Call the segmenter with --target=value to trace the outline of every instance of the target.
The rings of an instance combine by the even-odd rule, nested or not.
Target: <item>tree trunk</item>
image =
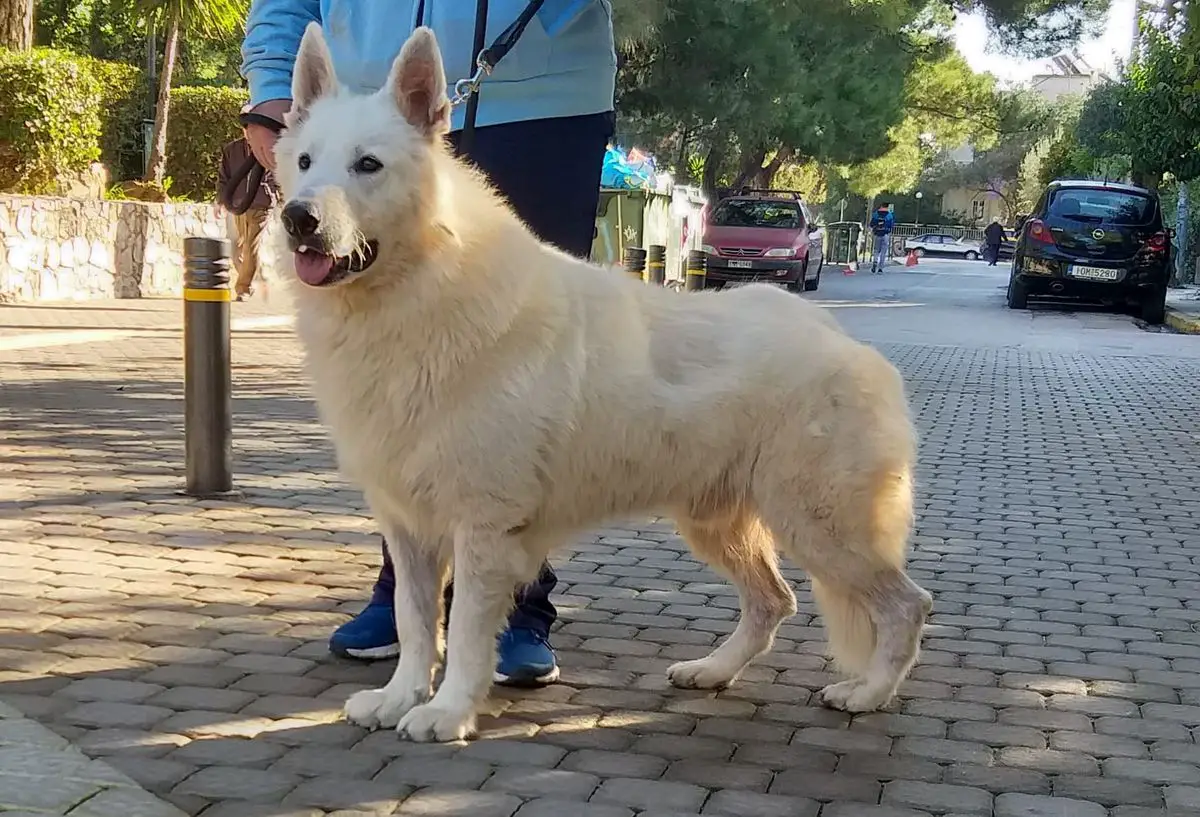
[[[178,17],[172,17],[168,23],[168,32],[164,50],[162,69],[160,74],[150,157],[145,181],[160,187],[164,185],[167,153],[167,128],[169,113],[172,77],[177,56],[180,28]]]
[[[760,147],[742,155],[740,160],[738,173],[731,187],[736,191],[745,186],[754,184],[762,171],[762,163],[767,152],[766,147]]]
[[[0,47],[23,51],[32,48],[33,42],[34,0],[0,0]]]
[[[794,156],[795,152],[793,148],[787,146],[783,146],[777,150],[776,154],[766,166],[760,170],[756,183],[764,189],[771,189],[774,178],[784,164],[792,160]]]
[[[705,195],[711,199],[715,198],[717,183],[721,162],[724,157],[724,146],[713,145],[709,150],[704,161],[704,167],[701,186]]]

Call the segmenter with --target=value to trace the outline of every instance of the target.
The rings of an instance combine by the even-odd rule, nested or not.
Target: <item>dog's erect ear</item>
[[[308,24],[304,33],[294,66],[292,86],[293,111],[302,114],[318,99],[335,91],[337,83],[331,55],[322,32],[320,24],[313,22]]]
[[[446,78],[441,53],[432,30],[423,26],[416,29],[407,41],[393,64],[388,81],[388,86],[402,115],[417,130],[431,139],[439,138],[449,131],[451,106],[447,94]]]

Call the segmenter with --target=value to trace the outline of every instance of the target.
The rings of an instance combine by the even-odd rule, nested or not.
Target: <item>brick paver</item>
[[[801,610],[736,687],[718,694],[673,690],[663,676],[670,662],[701,656],[732,629],[737,602],[733,589],[692,559],[668,522],[632,519],[586,534],[558,559],[562,683],[537,692],[497,691],[480,741],[463,745],[414,745],[341,722],[338,709],[349,693],[387,681],[391,666],[344,663],[326,654],[328,632],[361,606],[378,563],[378,543],[358,492],[340,480],[299,369],[297,349],[287,329],[261,320],[236,334],[237,479],[243,501],[197,501],[182,497],[181,377],[176,305],[142,302],[136,319],[128,306],[0,309],[0,458],[0,698],[184,812],[212,817],[348,814],[624,817],[908,817],[934,815],[1128,817],[1196,813],[1200,806],[1200,635],[1200,496],[1196,415],[1200,362],[1194,339],[1113,331],[1101,353],[1078,349],[1080,321],[1094,337],[1126,318],[1009,315],[993,291],[894,276],[823,281],[829,305],[924,303],[920,308],[838,312],[845,324],[877,343],[905,372],[922,436],[919,515],[911,571],[936,597],[921,661],[890,711],[853,717],[818,707],[812,693],[831,679],[812,602],[796,569]],[[965,308],[983,325],[1012,321],[1013,338],[938,335]],[[88,817],[143,813],[121,799],[135,788],[86,793]],[[0,742],[0,812],[7,777],[30,763]],[[64,341],[87,317],[108,333],[104,342]],[[274,307],[238,304],[259,319]],[[57,333],[52,345],[37,345],[37,333]]]

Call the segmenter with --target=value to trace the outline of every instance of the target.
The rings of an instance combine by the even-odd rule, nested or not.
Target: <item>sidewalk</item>
[[[1176,289],[1168,289],[1166,323],[1177,331],[1189,334],[1200,334],[1200,287],[1187,287]]]
[[[774,647],[725,692],[676,691],[664,679],[667,665],[704,655],[733,630],[738,601],[734,588],[693,559],[669,522],[635,518],[587,532],[556,557],[560,683],[538,692],[495,690],[477,742],[440,745],[407,743],[389,729],[370,733],[340,718],[348,695],[387,682],[393,664],[336,660],[326,649],[330,632],[362,607],[379,564],[379,540],[360,493],[341,479],[302,372],[300,352],[280,302],[234,304],[234,463],[240,501],[196,501],[183,496],[181,304],[167,300],[0,308],[0,700],[105,766],[83,764],[81,799],[41,809],[71,817],[172,817],[166,805],[137,794],[129,780],[190,817],[1031,817],[1166,817],[1194,813],[1200,794],[1200,645],[1194,632],[1200,572],[1200,500],[1175,486],[1195,483],[1194,439],[1176,423],[1195,402],[1195,365],[1186,360],[1130,358],[955,345],[913,306],[914,342],[883,345],[907,378],[922,439],[918,523],[910,563],[912,576],[936,595],[920,661],[889,711],[853,716],[820,707],[815,692],[835,679],[803,572],[788,563],[783,572],[797,591],[800,612],[781,627]],[[40,808],[43,801],[8,803],[8,777],[22,776],[23,791],[56,792],[47,774],[67,745],[0,711],[0,810]],[[6,729],[40,759],[32,776],[22,754],[5,751]],[[987,281],[964,280],[993,297]]]

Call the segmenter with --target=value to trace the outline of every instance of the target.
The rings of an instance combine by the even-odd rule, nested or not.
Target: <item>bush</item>
[[[136,66],[125,63],[112,62],[82,57],[99,85],[101,112],[101,158],[115,181],[139,178],[143,175],[143,158],[144,148],[143,121],[153,117],[150,91],[144,71]]]
[[[172,90],[167,133],[167,175],[173,179],[171,196],[211,202],[215,196],[219,163],[223,146],[242,135],[238,118],[241,108],[248,100],[247,92],[241,89],[225,87],[180,87]]]
[[[83,61],[68,53],[41,48],[28,51],[0,50],[0,190],[27,193],[52,192],[59,174],[81,172],[100,157],[101,109],[98,83]]]
[[[145,116],[147,95],[143,73],[137,67],[122,63],[108,62],[53,49],[41,48],[22,52],[0,49],[0,190],[29,193],[54,193],[58,177],[83,172],[91,162],[102,159],[115,179],[141,174],[141,119]]]

